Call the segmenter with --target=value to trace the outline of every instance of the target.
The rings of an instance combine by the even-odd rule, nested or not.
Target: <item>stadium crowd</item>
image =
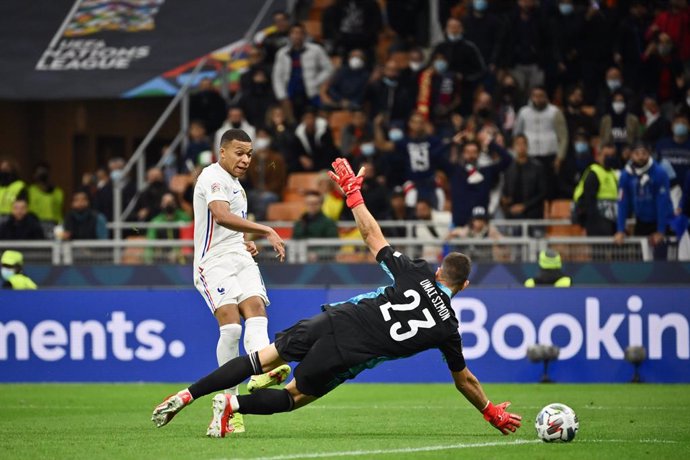
[[[314,189],[288,190],[289,177],[295,173],[320,173],[338,156],[346,157],[356,168],[367,166],[363,193],[374,217],[380,220],[421,220],[413,235],[406,235],[405,227],[388,229],[390,236],[469,236],[499,238],[501,234],[489,224],[491,219],[540,219],[548,216],[549,202],[571,200],[573,219],[586,235],[610,236],[620,243],[627,233],[647,236],[658,245],[668,233],[687,237],[687,218],[690,214],[690,10],[686,0],[655,1],[501,0],[442,0],[431,10],[427,1],[334,0],[326,8],[305,8],[302,1],[293,16],[281,11],[273,15],[273,25],[257,34],[247,57],[247,66],[229,100],[223,99],[214,81],[203,79],[191,98],[188,146],[184,152],[164,152],[163,167],[147,171],[147,183],[129,220],[182,223],[191,219],[193,176],[216,157],[221,133],[230,128],[243,128],[254,139],[254,159],[243,183],[256,220],[274,219],[270,210],[283,200],[306,203],[306,212],[296,207],[294,238],[339,236],[334,222],[352,219],[340,193],[327,180],[318,180]],[[11,161],[0,163],[0,239],[38,239],[47,237],[59,223],[57,237],[65,239],[108,238],[105,222],[112,220],[113,180],[121,180],[124,159],[114,158],[96,172],[85,175],[66,215],[62,215],[63,192],[50,181],[48,164],[38,165],[30,186],[20,179]],[[429,223],[445,212],[455,230],[441,235]],[[180,230],[151,230],[149,238],[180,238]],[[124,203],[136,195],[134,181],[125,178]],[[635,216],[635,228],[626,230],[626,218]],[[444,34],[434,41],[434,30]]]

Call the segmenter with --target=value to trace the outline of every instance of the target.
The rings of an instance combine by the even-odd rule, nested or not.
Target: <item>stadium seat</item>
[[[299,202],[281,202],[277,203],[273,203],[268,206],[266,217],[268,221],[295,221],[300,218],[304,210],[304,204]]]
[[[345,110],[341,110],[332,112],[329,118],[329,125],[332,131],[334,142],[336,146],[340,147],[340,142],[343,128],[348,125],[351,121],[352,116],[350,112]]]
[[[299,194],[303,194],[308,191],[314,191],[318,190],[318,180],[321,173],[315,172],[298,172],[294,173],[291,173],[288,177],[286,186],[283,193],[294,192]]]
[[[307,20],[303,22],[303,23],[308,35],[314,39],[318,41],[322,38],[322,24],[320,20]]]
[[[549,218],[554,219],[570,219],[571,215],[571,209],[572,201],[567,199],[561,199],[557,200],[551,200],[549,207]]]

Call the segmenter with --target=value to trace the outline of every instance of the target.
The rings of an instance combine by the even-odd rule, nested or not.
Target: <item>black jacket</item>
[[[39,220],[33,213],[28,213],[25,218],[20,221],[16,220],[14,216],[10,216],[8,220],[0,227],[0,240],[36,240],[45,239],[45,236]]]
[[[509,218],[518,218],[539,219],[543,218],[543,212],[544,202],[546,195],[546,185],[542,168],[540,164],[530,158],[525,164],[521,165],[516,162],[512,163],[505,172],[504,181],[505,179],[502,196],[513,198],[517,187],[521,187],[522,196],[522,200],[517,201],[513,200],[511,204],[517,204],[521,203],[525,205],[525,211],[520,215],[508,215]],[[521,171],[521,179],[519,184],[518,182]]]

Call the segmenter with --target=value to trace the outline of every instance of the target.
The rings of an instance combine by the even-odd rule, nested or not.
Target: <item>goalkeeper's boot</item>
[[[223,393],[213,397],[212,406],[213,417],[208,427],[206,435],[210,437],[219,438],[225,437],[228,434],[233,432],[235,428],[232,422],[234,417],[233,411],[231,405],[230,399],[232,395]]]
[[[284,364],[264,374],[252,376],[247,385],[247,390],[251,393],[258,389],[262,389],[277,385],[285,381],[291,372],[290,365]]]
[[[170,422],[175,415],[185,407],[193,402],[192,396],[187,389],[186,389],[167,397],[165,400],[154,409],[151,419],[157,427],[161,427]]]

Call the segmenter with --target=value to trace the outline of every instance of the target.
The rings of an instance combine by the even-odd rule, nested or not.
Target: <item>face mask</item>
[[[398,128],[394,128],[390,130],[389,129],[388,135],[389,139],[394,142],[396,142],[402,140],[404,136],[404,134],[402,130]]]
[[[648,120],[654,117],[656,114],[650,111],[645,109],[646,110],[643,110],[645,118]]]
[[[258,138],[254,141],[254,145],[257,151],[258,150],[264,150],[269,148],[271,142],[270,139],[266,138]]]
[[[579,141],[578,141],[574,143],[574,148],[576,152],[576,153],[581,154],[587,153],[589,149],[587,142]]]
[[[463,35],[461,34],[448,34],[448,40],[452,42],[456,42],[461,40],[463,37]]]
[[[474,0],[473,3],[473,8],[477,11],[484,11],[488,8],[488,4],[487,0]]]
[[[620,114],[624,111],[626,107],[625,103],[620,101],[615,101],[617,102],[613,102],[612,105],[613,110],[616,114]]]
[[[434,61],[434,66],[435,70],[439,73],[445,73],[448,67],[448,65],[446,61],[442,60],[438,60]]]
[[[383,80],[384,84],[390,87],[396,87],[398,83],[397,80],[387,77],[383,77],[382,82]]]
[[[357,70],[363,68],[364,64],[363,58],[356,56],[353,57],[349,58],[348,63],[349,67],[354,70]]]
[[[572,4],[566,3],[563,3],[559,4],[559,10],[561,14],[566,16],[571,14],[574,10],[574,8]]]
[[[368,142],[360,145],[360,150],[363,155],[368,157],[374,154],[376,150],[374,144],[370,142]]]
[[[671,52],[671,45],[665,44],[658,46],[659,54],[663,56],[666,56],[670,54]]]
[[[123,171],[119,169],[117,170],[115,170],[111,171],[110,176],[112,182],[117,182],[122,179],[123,175]]]
[[[409,64],[411,70],[415,72],[419,71],[423,66],[423,62],[417,62],[411,61]]]
[[[477,116],[481,118],[487,119],[491,117],[491,110],[487,108],[482,108],[477,111]]]
[[[617,79],[606,80],[607,85],[611,92],[621,87],[621,81]]]
[[[2,278],[8,281],[9,281],[10,278],[16,274],[14,269],[5,267],[1,267],[1,274]]]
[[[168,205],[163,208],[163,209],[166,214],[174,214],[176,210],[176,207],[173,205]]]
[[[604,158],[604,167],[607,169],[613,169],[617,168],[618,164],[618,161],[615,155],[610,155]]]
[[[241,126],[241,122],[231,122],[231,124],[232,128],[237,129],[239,129]]]
[[[675,123],[672,128],[674,136],[681,137],[686,137],[688,134],[688,126],[683,123]]]

